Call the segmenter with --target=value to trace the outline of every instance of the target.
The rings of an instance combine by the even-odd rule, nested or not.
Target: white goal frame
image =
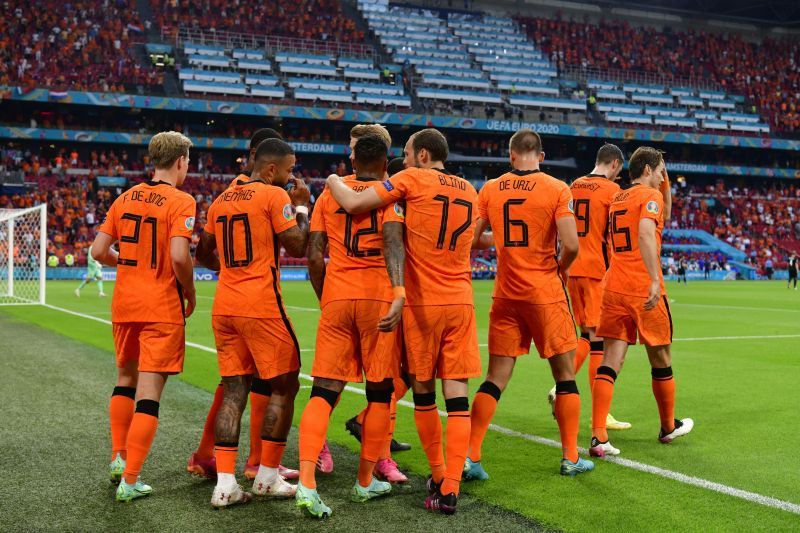
[[[47,211],[47,204],[43,203],[30,208],[18,209],[0,209],[0,233],[2,237],[0,249],[0,306],[17,305],[44,305],[46,297]],[[14,250],[24,245],[17,234],[21,230],[16,226],[25,220],[25,216],[32,220],[27,223],[27,229],[38,228],[39,232],[38,251],[35,243],[30,243],[29,250],[32,263],[26,266],[16,265],[14,259]],[[18,287],[22,282],[27,290],[24,294]],[[32,219],[36,214],[39,218],[38,222]]]

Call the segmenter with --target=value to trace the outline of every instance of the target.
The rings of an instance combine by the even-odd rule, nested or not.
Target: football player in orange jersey
[[[675,383],[673,378],[671,350],[673,326],[660,263],[661,236],[664,224],[665,198],[659,190],[667,177],[663,156],[657,149],[641,146],[634,153],[628,167],[633,186],[616,194],[609,210],[609,221],[611,241],[611,261],[606,275],[597,336],[604,338],[604,354],[602,364],[598,369],[592,391],[592,436],[590,454],[599,457],[620,452],[610,444],[606,428],[606,418],[611,405],[615,381],[624,361],[628,346],[638,340],[645,345],[652,370],[652,388],[658,407],[661,427],[658,439],[664,444],[690,432],[694,424],[691,418],[674,419]]]
[[[540,357],[548,360],[556,385],[555,413],[561,435],[562,449],[561,474],[571,476],[592,470],[595,464],[579,457],[577,445],[580,405],[573,360],[577,342],[575,328],[562,278],[578,255],[578,239],[571,192],[565,183],[540,171],[540,163],[545,159],[540,136],[532,130],[522,128],[511,137],[509,148],[512,171],[486,183],[480,191],[474,246],[480,249],[479,240],[488,226],[492,227],[498,265],[489,324],[489,365],[486,379],[479,389],[473,401],[470,449],[464,468],[464,479],[489,479],[481,463],[482,443],[503,391],[511,378],[517,358],[529,352],[533,340]]]
[[[393,305],[401,309],[406,298],[393,294],[392,287],[401,285],[404,260],[403,227],[404,218],[402,206],[394,204],[359,215],[349,215],[337,204],[328,191],[324,191],[316,202],[312,221],[308,255],[310,280],[320,301],[321,309],[312,375],[314,379],[310,400],[303,412],[299,427],[300,475],[296,498],[297,506],[311,516],[321,518],[331,514],[331,510],[322,501],[316,489],[315,463],[326,436],[330,416],[347,381],[359,382],[366,376],[367,413],[364,418],[358,479],[351,492],[351,501],[362,502],[388,494],[392,484],[373,478],[373,472],[381,453],[388,443],[393,382],[400,370],[401,334],[397,327],[401,315],[393,313],[394,321],[383,320]],[[380,186],[385,174],[387,162],[387,145],[379,135],[368,134],[360,137],[353,148],[355,175],[346,177],[344,182],[355,190]],[[327,266],[324,257],[326,246],[331,251]]]
[[[436,129],[424,129],[411,136],[404,149],[406,168],[378,186],[355,192],[337,176],[328,177],[328,186],[334,198],[348,213],[357,214],[401,200],[406,200],[405,279],[409,281],[407,304],[402,311],[403,331],[415,406],[415,422],[431,471],[425,508],[448,514],[455,513],[469,436],[468,378],[480,376],[480,361],[472,291],[470,253],[475,221],[473,215],[477,197],[474,187],[467,181],[446,171],[443,165],[449,153],[446,138]],[[442,445],[442,425],[435,401],[436,378],[441,379],[448,418],[446,430],[446,465]]]
[[[200,264],[220,273],[212,311],[212,321],[224,391],[222,405],[215,424],[217,481],[211,500],[212,506],[219,508],[250,500],[250,494],[242,490],[235,477],[241,417],[246,404],[253,374],[269,382],[272,395],[263,420],[261,462],[252,488],[257,496],[293,497],[296,488],[285,481],[278,472],[293,414],[294,399],[299,386],[300,351],[293,328],[286,314],[280,291],[279,245],[283,246],[289,255],[300,258],[304,255],[308,237],[308,205],[310,194],[302,180],[290,176],[296,160],[290,145],[279,139],[268,139],[257,147],[252,176],[240,175],[214,202],[208,211],[207,222],[196,252]],[[289,194],[283,189],[290,181],[294,186]]]
[[[272,393],[269,382],[253,375],[250,393],[250,446],[249,455],[245,464],[244,474],[247,479],[254,479],[259,468],[261,457],[261,431],[264,414]],[[207,415],[202,435],[198,447],[192,454],[187,462],[187,471],[193,474],[211,479],[216,479],[216,462],[214,457],[215,427],[217,414],[222,404],[223,392],[223,383],[219,382],[211,406]],[[248,176],[252,173],[256,151],[259,145],[264,141],[270,139],[283,139],[279,133],[271,128],[263,128],[256,131],[250,139],[248,158],[243,175]],[[279,474],[286,479],[297,479],[299,471],[279,465]],[[333,464],[328,453],[328,460],[324,461],[329,471],[333,470]],[[320,463],[325,459],[321,453]]]
[[[590,389],[603,356],[603,342],[595,333],[599,318],[602,295],[602,281],[607,268],[607,257],[608,210],[614,196],[620,189],[616,182],[624,165],[624,157],[621,150],[614,144],[605,144],[597,151],[596,164],[591,173],[575,180],[570,187],[573,196],[580,250],[580,254],[570,268],[567,285],[574,315],[581,332],[576,352],[574,368],[576,375],[589,355],[588,370]],[[607,422],[607,429],[621,430],[631,428],[631,423],[617,421],[610,413]],[[547,395],[552,407],[555,399],[555,387]]]
[[[100,263],[118,268],[112,303],[112,318],[118,377],[109,408],[112,441],[111,479],[120,481],[116,494],[117,501],[129,501],[151,493],[153,488],[140,481],[139,475],[157,430],[160,398],[168,376],[182,372],[185,352],[185,319],[191,315],[195,307],[193,262],[189,250],[195,219],[195,202],[192,196],[177,189],[184,182],[188,168],[191,141],[179,132],[158,133],[149,141],[148,154],[156,169],[151,180],[134,186],[114,201],[92,245],[92,256]],[[111,247],[119,241],[119,253]]]

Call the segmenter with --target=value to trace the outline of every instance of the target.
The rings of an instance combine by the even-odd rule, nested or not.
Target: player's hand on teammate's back
[[[326,188],[329,187],[330,183],[333,181],[343,181],[343,177],[338,175],[339,174],[332,173],[334,174],[330,174],[326,180]]]
[[[661,291],[661,287],[660,280],[656,280],[651,282],[648,298],[645,302],[644,306],[645,310],[650,310],[656,307],[660,296]]]
[[[288,181],[293,184],[293,188],[288,193],[294,206],[308,206],[310,199],[310,191],[306,185],[302,178],[291,176]]]
[[[379,331],[384,332],[390,332],[394,330],[401,321],[403,307],[406,299],[401,297],[399,298],[395,298],[392,303],[389,311],[385,316],[380,319],[378,326]]]
[[[196,293],[194,289],[190,291],[184,290],[183,295],[186,301],[185,309],[184,313],[184,317],[187,318],[191,316],[196,306]]]

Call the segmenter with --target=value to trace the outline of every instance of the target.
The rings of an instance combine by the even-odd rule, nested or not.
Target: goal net
[[[46,203],[28,209],[0,209],[0,305],[45,304],[46,232]]]

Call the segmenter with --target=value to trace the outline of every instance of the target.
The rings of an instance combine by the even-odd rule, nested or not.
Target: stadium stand
[[[131,44],[137,35],[144,32],[145,26],[138,18],[135,0],[116,0],[112,3],[93,0],[76,3],[47,0],[32,2],[9,0],[2,5],[4,16],[0,18],[0,85],[17,85],[28,88],[47,87],[54,91],[67,89],[118,92],[132,91],[138,86],[147,86],[150,92],[163,84],[163,73],[140,64],[132,54]]]
[[[655,95],[666,104],[675,103],[684,108],[707,108],[714,116],[695,116],[703,128],[748,133],[764,133],[770,131],[798,131],[800,124],[798,109],[800,105],[800,71],[795,59],[800,52],[796,41],[768,37],[759,42],[734,34],[723,34],[700,30],[672,28],[668,31],[634,26],[622,20],[608,20],[598,24],[568,20],[520,16],[516,19],[534,42],[538,44],[562,72],[570,70],[614,73],[621,81],[636,74],[646,74],[653,79],[698,81],[697,87],[670,86],[651,87],[650,103]],[[647,102],[637,89],[638,100],[633,100],[633,87],[627,83],[621,88],[618,82],[606,82],[601,86],[596,86],[598,100]],[[738,107],[746,109],[746,113],[728,113]],[[709,83],[717,88],[699,86]],[[613,117],[615,121],[625,122],[619,117]],[[695,58],[691,61],[681,60],[688,57]],[[764,120],[758,120],[759,111]]]

